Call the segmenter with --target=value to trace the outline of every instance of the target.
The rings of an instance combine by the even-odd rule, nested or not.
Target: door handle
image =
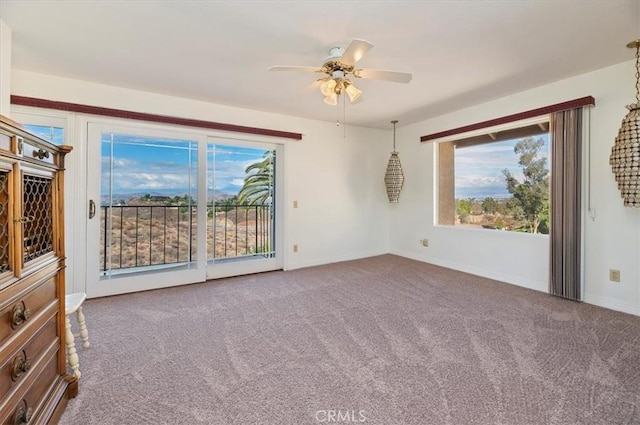
[[[93,200],[89,200],[89,219],[91,219],[95,217],[96,209],[95,203]]]

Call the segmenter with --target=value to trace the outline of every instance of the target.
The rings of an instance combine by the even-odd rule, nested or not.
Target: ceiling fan
[[[356,68],[356,63],[374,46],[369,41],[358,39],[354,39],[347,48],[334,47],[329,51],[329,55],[321,67],[305,66],[272,66],[269,71],[298,71],[323,73],[327,75],[317,80],[320,84],[320,90],[324,97],[324,102],[330,105],[337,105],[338,96],[344,93],[349,97],[350,102],[354,102],[360,98],[362,91],[353,85],[349,77],[391,81],[401,83],[409,83],[413,77],[410,73],[382,70]]]

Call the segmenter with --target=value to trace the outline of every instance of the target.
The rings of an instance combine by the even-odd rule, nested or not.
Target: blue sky
[[[455,198],[476,198],[483,199],[487,197],[502,198],[512,197],[506,189],[506,182],[502,170],[507,168],[519,181],[523,180],[522,170],[518,164],[519,157],[514,153],[514,146],[520,139],[480,145],[470,147],[455,149]],[[549,166],[549,149],[548,134],[535,136],[535,140],[542,138],[545,144],[539,155],[547,158],[547,166]]]
[[[41,137],[55,144],[60,145],[64,143],[64,132],[63,128],[49,126],[29,125],[24,126],[29,130],[37,134]]]
[[[195,142],[105,133],[102,137],[102,196],[108,195],[111,179],[113,186],[112,190],[115,195],[138,193],[151,193],[172,195],[185,193],[191,187],[191,195],[196,198],[197,145]],[[251,148],[228,145],[218,145],[208,144],[207,151],[209,166],[207,176],[209,191],[209,196],[222,193],[236,194],[242,187],[246,166],[261,159],[266,149]],[[113,150],[113,162],[110,156]],[[112,180],[110,171],[113,167]]]

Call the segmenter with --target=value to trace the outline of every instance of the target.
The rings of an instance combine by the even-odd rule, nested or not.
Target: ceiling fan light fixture
[[[328,78],[324,80],[320,86],[321,93],[326,97],[330,96],[335,93],[336,83],[335,79],[328,77]]]
[[[359,99],[362,93],[362,91],[356,87],[350,82],[346,80],[345,85],[346,86],[345,90],[349,98],[350,102],[354,102]]]
[[[342,80],[346,78],[345,71],[342,69],[337,69],[332,72],[332,76],[334,80]]]
[[[337,104],[337,100],[338,96],[337,93],[333,92],[325,97],[324,100],[325,103],[332,106],[336,106]]]
[[[273,66],[268,69],[274,71],[287,71],[294,70],[308,72],[321,73],[326,76],[317,80],[320,84],[320,89],[326,103],[330,105],[337,105],[337,98],[346,91],[352,103],[360,99],[362,92],[349,81],[348,77],[391,81],[401,83],[409,83],[413,77],[409,73],[381,70],[356,68],[356,63],[374,46],[370,42],[360,39],[355,39],[345,48],[335,47],[330,50],[329,55],[325,60],[321,67],[305,66]]]

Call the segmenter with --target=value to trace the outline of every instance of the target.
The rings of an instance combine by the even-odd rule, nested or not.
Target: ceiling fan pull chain
[[[346,139],[346,96],[343,96],[343,135],[343,139]]]

